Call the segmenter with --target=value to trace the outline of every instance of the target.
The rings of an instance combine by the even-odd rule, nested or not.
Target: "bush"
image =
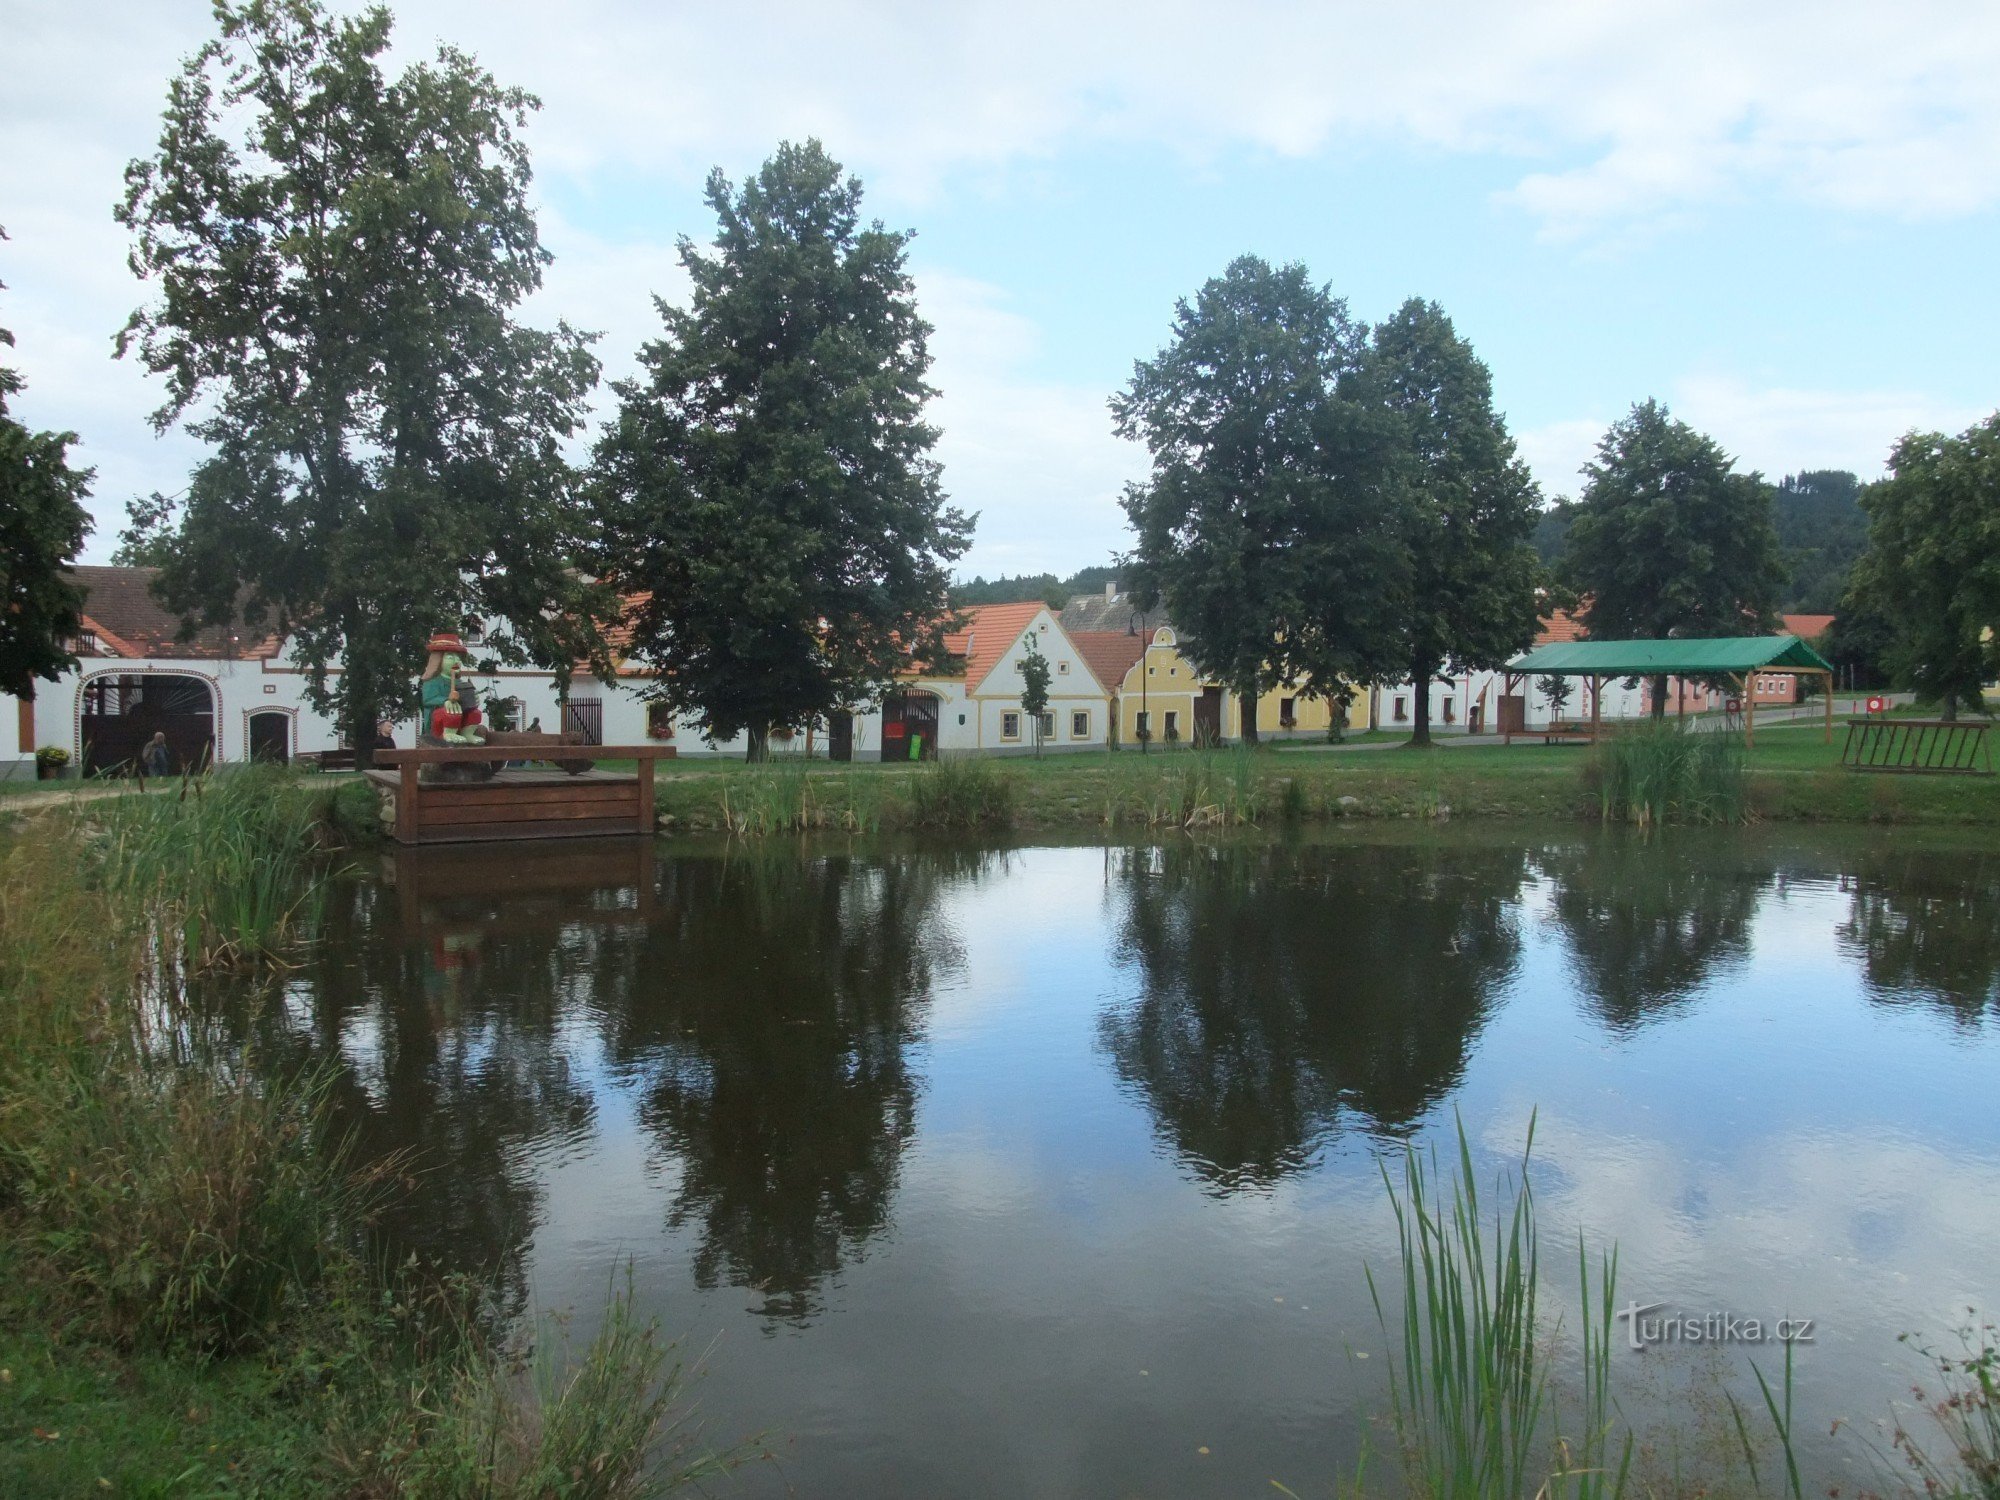
[[[909,820],[912,826],[943,829],[1006,825],[1011,819],[1015,793],[1012,779],[990,762],[971,757],[941,756],[909,780]]]

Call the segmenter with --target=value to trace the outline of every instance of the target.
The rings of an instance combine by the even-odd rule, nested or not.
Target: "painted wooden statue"
[[[581,744],[580,736],[532,731],[496,731],[485,725],[476,685],[465,671],[464,643],[458,634],[441,630],[428,640],[426,664],[420,682],[419,744],[466,746],[487,745],[506,751],[505,760],[544,760],[573,775],[592,769],[592,760],[551,754],[552,749]],[[486,780],[495,775],[504,762],[500,760],[426,766],[423,773],[428,780]]]

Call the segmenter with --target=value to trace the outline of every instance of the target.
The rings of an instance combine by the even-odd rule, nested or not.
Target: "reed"
[[[1971,1500],[2000,1500],[2000,1329],[1991,1320],[1957,1330],[1958,1351],[1940,1351],[1924,1345],[1916,1346],[1930,1369],[1924,1383],[1912,1389],[1933,1430],[1926,1438],[1910,1431],[1909,1423],[1898,1420],[1892,1441],[1901,1466],[1915,1477],[1926,1495],[1967,1497]]]
[[[1565,1427],[1550,1379],[1560,1330],[1544,1329],[1540,1309],[1540,1241],[1528,1169],[1533,1122],[1518,1171],[1502,1179],[1489,1221],[1462,1122],[1458,1126],[1456,1163],[1443,1180],[1435,1154],[1406,1149],[1398,1183],[1384,1163],[1382,1173],[1397,1223],[1400,1308],[1392,1320],[1372,1268],[1365,1274],[1390,1349],[1390,1412],[1407,1489],[1430,1500],[1511,1500],[1535,1494],[1570,1494],[1603,1500],[1623,1494],[1629,1475],[1632,1439],[1615,1440],[1609,1366],[1616,1255],[1602,1259],[1595,1278],[1580,1242],[1582,1394],[1575,1427]]]
[[[940,829],[1004,826],[1011,820],[1015,789],[1011,776],[990,761],[969,757],[943,755],[907,779],[906,821],[913,827]]]
[[[1744,821],[1746,749],[1741,735],[1688,729],[1669,719],[1622,729],[1599,742],[1591,768],[1599,789],[1602,815],[1606,821],[1629,821],[1645,826],[1671,822],[1706,824]]]

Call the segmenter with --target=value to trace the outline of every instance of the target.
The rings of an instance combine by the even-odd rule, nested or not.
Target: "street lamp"
[[[1145,612],[1134,609],[1128,619],[1128,633],[1132,633],[1135,627],[1142,640],[1142,649],[1140,658],[1142,706],[1140,718],[1142,729],[1140,740],[1142,755],[1149,753],[1151,732],[1148,697],[1148,680],[1150,672],[1149,654],[1150,642],[1145,629]]]

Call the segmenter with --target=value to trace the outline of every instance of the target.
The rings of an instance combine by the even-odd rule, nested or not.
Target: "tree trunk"
[[[1413,721],[1410,745],[1418,747],[1431,746],[1429,691],[1436,673],[1436,662],[1432,660],[1416,660],[1411,665],[1411,678],[1413,689]]]
[[[1947,691],[1942,695],[1941,710],[1941,720],[1948,723],[1957,721],[1957,693]]]
[[[1238,693],[1241,710],[1242,732],[1242,742],[1247,746],[1254,747],[1259,744],[1258,715],[1258,698],[1254,689],[1248,693]]]
[[[354,749],[356,768],[363,770],[371,768],[373,764],[375,730],[379,715],[374,705],[349,703],[347,710],[347,739]],[[419,723],[417,733],[422,734],[423,726]]]
[[[770,756],[769,743],[769,725],[756,725],[746,728],[746,763],[756,763],[768,761]]]
[[[1665,716],[1668,677],[1659,674],[1651,679],[1652,690],[1651,717],[1656,721],[1663,721]]]

